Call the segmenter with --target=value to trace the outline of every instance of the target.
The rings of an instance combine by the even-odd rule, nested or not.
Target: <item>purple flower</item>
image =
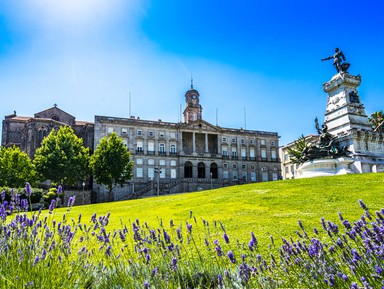
[[[72,207],[75,201],[75,196],[71,196],[73,197],[69,197],[67,206],[70,207]]]
[[[187,229],[188,233],[191,233],[192,231],[192,224],[187,223]]]
[[[147,264],[150,262],[151,258],[150,254],[147,253],[145,257],[146,259]]]
[[[236,260],[232,251],[229,251],[227,255],[228,257],[232,263],[236,263]]]
[[[368,210],[368,209],[361,199],[358,200],[360,206],[361,206],[362,209],[367,210]]]
[[[31,187],[29,183],[30,182],[26,182],[25,191],[26,191],[26,195],[28,198],[31,194]]]
[[[225,233],[224,233],[223,237],[226,243],[228,244],[230,242],[229,239],[228,235]]]
[[[22,210],[28,211],[29,205],[28,200],[26,199],[22,199],[20,203],[20,206]]]
[[[171,267],[172,270],[175,270],[179,267],[177,265],[178,261],[176,257],[173,257]]]
[[[53,199],[52,198],[51,203],[49,206],[49,213],[51,214],[54,209],[56,206],[56,201],[57,200]]]
[[[383,269],[377,265],[375,265],[375,272],[379,275],[381,275],[383,273]]]
[[[157,267],[153,269],[151,273],[151,277],[154,277],[158,270],[158,267]]]
[[[4,189],[3,191],[2,189],[1,196],[2,201],[6,200],[5,199],[5,195],[6,196]]]
[[[144,288],[146,289],[150,288],[150,286],[148,282],[144,282]]]
[[[62,187],[60,184],[58,187],[57,194],[59,194],[59,196],[62,192]]]

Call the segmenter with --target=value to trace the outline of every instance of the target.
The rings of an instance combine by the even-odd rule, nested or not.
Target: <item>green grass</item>
[[[190,210],[197,221],[196,226],[201,226],[201,218],[212,223],[220,220],[226,229],[228,234],[232,239],[236,238],[243,242],[248,242],[251,230],[259,240],[262,247],[270,243],[269,236],[273,235],[277,241],[279,236],[284,237],[295,236],[294,231],[298,229],[297,220],[301,220],[308,231],[315,227],[320,228],[320,217],[338,222],[337,212],[341,212],[344,217],[352,221],[357,220],[363,212],[359,206],[358,200],[362,199],[372,212],[384,208],[384,173],[377,174],[367,174],[349,175],[259,183],[198,192],[147,198],[143,199],[73,207],[68,216],[75,218],[81,213],[84,221],[89,219],[94,212],[101,216],[109,212],[111,216],[108,228],[110,230],[121,228],[121,222],[126,224],[129,229],[132,223],[137,219],[142,223],[147,222],[150,227],[157,227],[160,219],[168,226],[171,218],[176,225],[194,222],[190,217]],[[55,212],[56,217],[66,210],[62,209]],[[222,234],[222,230],[217,230],[217,234]]]

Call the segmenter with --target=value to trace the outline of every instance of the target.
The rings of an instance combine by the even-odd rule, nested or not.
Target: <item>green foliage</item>
[[[58,131],[52,130],[49,135],[45,138],[43,140],[40,147],[36,150],[34,161],[40,180],[50,180],[59,184],[73,185],[77,182],[86,178],[89,173],[88,169],[89,159],[89,149],[83,146],[83,140],[75,135],[71,127],[66,126],[62,126]]]
[[[14,146],[8,148],[0,147],[0,186],[16,187],[20,187],[24,186],[26,182],[34,184],[36,180],[36,175],[35,168],[32,162],[26,153],[21,151],[18,147]]]
[[[292,148],[288,148],[287,151],[289,153],[292,163],[294,163],[299,164],[303,162],[302,160],[302,156],[304,148],[306,148],[307,144],[305,137],[302,134],[299,139],[297,139],[294,143],[294,147]]]
[[[384,132],[383,121],[384,123],[384,114],[382,110],[380,111],[379,111],[372,113],[370,117],[368,118],[371,123],[373,128],[375,131]]]
[[[5,200],[9,202],[12,198],[12,194],[18,194],[22,200],[22,198],[23,198],[27,199],[29,197],[26,196],[25,187],[19,188],[0,187],[0,192],[5,192]],[[31,203],[39,203],[41,200],[43,193],[43,189],[37,188],[33,188],[31,194],[30,199]]]
[[[124,145],[121,138],[118,137],[116,133],[112,133],[109,138],[107,137],[102,138],[97,146],[93,155],[91,156],[90,165],[91,170],[97,183],[105,185],[111,194],[112,189],[117,185],[123,186],[132,176],[132,170],[133,164],[130,160],[130,154]]]
[[[47,207],[51,204],[51,201],[55,199],[56,200],[59,196],[57,188],[50,188],[47,192],[43,194],[44,206]]]

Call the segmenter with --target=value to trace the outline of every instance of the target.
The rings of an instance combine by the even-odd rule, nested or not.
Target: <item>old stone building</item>
[[[199,92],[192,87],[186,92],[185,99],[184,122],[176,123],[151,120],[143,120],[137,117],[123,118],[104,116],[95,116],[95,149],[101,138],[115,132],[120,136],[131,153],[134,164],[133,178],[127,186],[114,189],[114,199],[118,200],[149,195],[194,191],[245,183],[276,180],[281,177],[280,161],[278,156],[279,138],[277,132],[268,132],[253,130],[226,128],[211,124],[202,119],[202,109]],[[94,190],[98,192],[99,201],[106,200],[106,189],[102,186],[94,183]]]
[[[89,147],[91,151],[93,150],[94,136],[94,124],[90,122],[76,121],[75,117],[60,109],[55,104],[53,107],[37,113],[33,117],[27,116],[18,116],[15,111],[14,114],[6,116],[2,124],[2,146],[6,147],[14,145],[18,146],[21,150],[26,152],[30,158],[33,158],[36,150],[40,145],[43,138],[49,134],[52,129],[58,129],[62,126],[71,126],[77,136],[83,139],[84,146]]]

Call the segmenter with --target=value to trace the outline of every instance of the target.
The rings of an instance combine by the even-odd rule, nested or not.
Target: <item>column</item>
[[[208,135],[209,134],[205,133],[205,153],[209,153],[208,146]]]
[[[193,150],[192,148],[193,152],[191,153],[195,153],[196,149],[195,144],[195,132],[193,132],[192,141],[192,146]]]

